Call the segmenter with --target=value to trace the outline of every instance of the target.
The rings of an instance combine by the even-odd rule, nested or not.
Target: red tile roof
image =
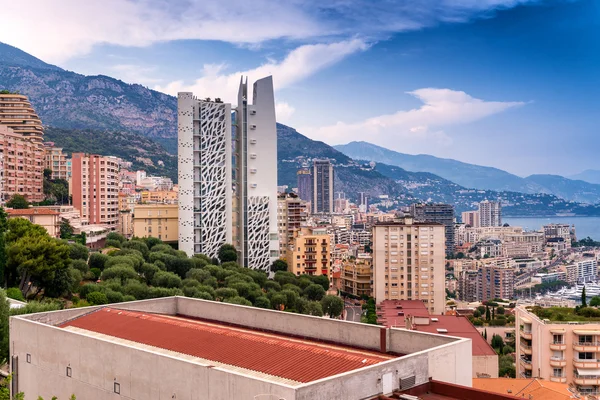
[[[53,210],[42,208],[29,208],[27,209],[6,209],[8,216],[22,216],[43,215],[59,215],[61,214]]]
[[[482,336],[466,317],[458,315],[430,315],[424,303],[419,300],[386,300],[377,305],[378,322],[388,327],[394,327],[405,328],[405,316],[410,315],[416,317],[429,318],[429,325],[414,325],[413,329],[417,331],[467,338],[472,340],[472,356],[496,355],[496,353]],[[439,332],[438,329],[446,329],[448,332]],[[431,318],[437,318],[437,321],[432,321]]]
[[[176,317],[104,308],[63,324],[60,328],[75,327],[127,340],[238,367],[288,379],[293,381],[305,383],[387,361],[395,357],[383,353],[371,352],[345,346],[325,344],[314,341],[297,339],[278,334],[272,334],[253,330],[249,328],[240,328],[182,317]]]

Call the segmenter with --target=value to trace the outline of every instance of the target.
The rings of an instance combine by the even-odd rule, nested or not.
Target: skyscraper
[[[179,207],[178,211],[179,227],[179,249],[185,251],[188,256],[198,253],[206,254],[210,257],[216,257],[219,247],[226,243],[232,243],[233,222],[232,217],[232,186],[231,109],[230,104],[201,100],[194,97],[192,93],[178,93],[178,151]]]
[[[302,168],[297,171],[297,179],[298,195],[301,200],[308,202],[312,202],[312,193],[313,185],[311,173],[308,168]]]
[[[247,81],[241,80],[238,95],[238,106],[235,113],[235,135],[231,133],[231,105],[218,101],[200,100],[193,97],[192,93],[178,93],[179,200],[179,248],[189,254],[202,253],[212,257],[216,256],[220,246],[226,243],[233,243],[238,252],[240,264],[247,267],[267,270],[272,262],[279,257],[279,245],[277,225],[277,141],[273,83],[270,76],[254,82],[252,103],[249,102]]]
[[[449,204],[438,204],[411,204],[411,213],[416,221],[425,222],[425,221],[432,222],[436,222],[444,225],[445,229],[445,242],[446,254],[452,254],[454,250],[454,207]]]
[[[279,258],[279,246],[277,220],[277,139],[273,82],[271,76],[256,81],[253,86],[252,104],[249,103],[247,80],[241,81],[238,93],[238,107],[236,111],[235,158],[235,203],[237,208],[235,217],[235,238],[234,243],[240,255],[240,265],[257,269],[268,270],[270,263]]]
[[[485,200],[479,203],[479,219],[480,227],[502,226],[502,220],[501,203],[499,202]]]
[[[323,213],[329,214],[333,213],[334,193],[334,173],[333,166],[329,160],[313,160],[313,199],[312,208],[314,214]]]

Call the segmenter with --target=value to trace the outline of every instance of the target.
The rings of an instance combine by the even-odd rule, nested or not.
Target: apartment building
[[[71,159],[62,151],[63,149],[55,146],[53,142],[44,142],[44,168],[52,171],[51,179],[61,179],[67,181],[70,179],[72,172],[72,168]]]
[[[446,240],[445,244],[446,248],[446,254],[453,254],[454,250],[454,222],[455,218],[453,205],[448,204],[438,204],[411,204],[411,214],[415,219],[416,221],[431,222],[436,222],[445,226],[445,234]]]
[[[32,223],[41,226],[46,229],[49,235],[56,238],[60,237],[60,226],[61,220],[59,212],[47,208],[33,207],[26,209],[5,209],[8,219],[15,218],[23,218],[28,220]]]
[[[332,214],[334,210],[334,169],[330,160],[313,160],[313,200],[312,205],[313,209],[313,213],[317,214],[321,213],[326,214]]]
[[[373,228],[373,288],[374,296],[377,302],[385,300],[422,300],[431,313],[443,314],[445,306],[445,289],[444,285],[445,271],[445,230],[442,224],[430,222],[415,222],[413,218],[408,217],[396,222],[383,222],[375,224]]]
[[[165,242],[176,242],[178,239],[178,204],[140,204],[135,207],[132,220],[133,230],[133,235],[137,237],[155,237]]]
[[[297,181],[298,195],[303,201],[310,202],[312,201],[312,194],[313,186],[312,177],[310,169],[306,168],[302,168],[297,171]]]
[[[288,270],[298,276],[303,274],[312,275],[324,275],[329,276],[331,264],[331,243],[330,236],[327,232],[326,228],[312,228],[304,227],[295,231],[290,245],[287,250],[286,259],[288,266]]]
[[[479,226],[483,227],[496,226],[502,226],[502,208],[500,202],[485,200],[479,203]]]
[[[8,126],[0,124],[0,159],[2,159],[3,179],[3,200],[7,200],[15,194],[23,195],[29,202],[40,202],[44,200],[43,185],[43,172],[44,154],[42,146],[38,140],[38,136],[27,136],[15,132]]]
[[[499,259],[484,265],[479,269],[478,284],[478,301],[487,301],[495,298],[508,299],[513,298],[514,294],[515,272],[514,266],[510,264],[508,260]]]
[[[115,231],[119,220],[119,159],[111,156],[104,156],[81,153],[72,153],[72,180],[71,191],[73,206],[80,211],[81,218],[94,225],[105,225]]]
[[[572,321],[564,320],[558,321],[551,317],[541,318],[523,306],[517,306],[515,315],[517,354],[517,376],[527,378],[536,377],[556,382],[569,383],[582,395],[600,395],[600,323],[596,321]]]
[[[471,227],[476,228],[480,227],[479,211],[467,211],[461,213],[461,219],[463,224],[468,225]]]
[[[277,212],[280,255],[285,258],[286,257],[288,248],[293,241],[295,231],[301,228],[302,225],[306,222],[307,216],[307,212],[306,203],[299,197],[292,193],[283,193],[278,196],[278,205]]]
[[[543,253],[545,245],[544,239],[544,235],[542,232],[532,231],[524,232],[518,234],[508,234],[504,236],[502,246],[503,256],[512,258],[527,257],[531,257],[537,254]]]
[[[178,196],[178,192],[173,190],[160,190],[158,191],[144,191],[140,192],[140,201],[143,203],[156,203],[173,204],[177,204]]]
[[[33,142],[41,144],[43,140],[43,130],[42,123],[32,106],[27,96],[19,94],[0,94],[0,125],[5,125],[12,129],[14,133],[19,134],[27,138],[31,138]]]
[[[342,263],[341,275],[342,285],[342,291],[349,294],[360,297],[367,296],[372,298],[372,286],[373,278],[372,255],[365,253],[359,253],[356,258],[347,260]]]
[[[579,283],[583,283],[596,281],[598,276],[598,265],[596,259],[593,257],[584,257],[566,266],[566,270],[567,282],[572,284]]]
[[[458,274],[455,272],[458,281],[457,296],[458,300],[468,302],[474,302],[478,301],[479,297],[478,292],[479,272],[475,271],[463,270]]]

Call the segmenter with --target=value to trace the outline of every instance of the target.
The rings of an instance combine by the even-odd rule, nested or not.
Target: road
[[[355,306],[354,303],[350,302],[345,302],[345,320],[348,321],[361,322],[362,308],[361,306]]]

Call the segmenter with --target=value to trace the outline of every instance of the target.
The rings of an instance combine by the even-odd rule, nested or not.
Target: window
[[[563,372],[562,368],[554,368],[553,371],[553,376],[556,377],[563,377]]]
[[[119,394],[120,394],[120,384],[118,382],[114,382],[114,393]]]
[[[66,376],[68,377],[72,377],[72,370],[70,366],[67,366],[66,369]]]
[[[583,336],[579,336],[579,342],[580,344],[591,343],[593,342],[593,337],[590,335],[581,335]]]
[[[594,353],[590,352],[579,352],[578,355],[578,359],[583,360],[590,360],[594,359]]]
[[[553,343],[556,344],[564,344],[563,339],[563,335],[558,334],[554,334],[556,335],[553,335]]]

